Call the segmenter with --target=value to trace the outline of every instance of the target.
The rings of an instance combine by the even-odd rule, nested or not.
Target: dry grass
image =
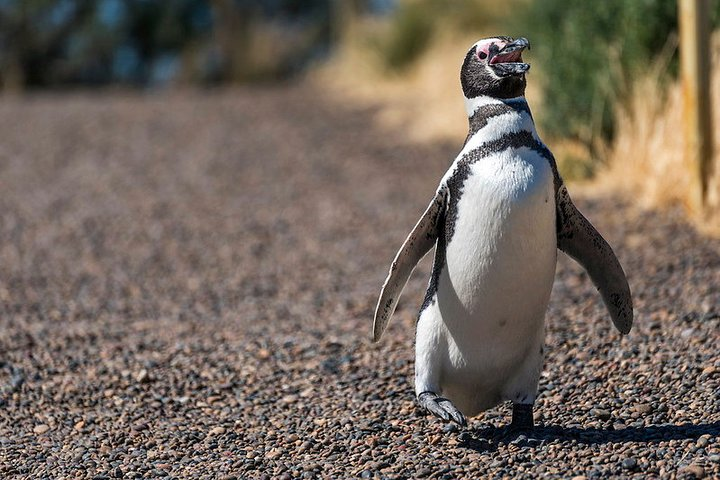
[[[468,48],[480,38],[497,34],[497,28],[487,27],[471,34],[439,28],[428,50],[417,63],[403,73],[391,73],[384,68],[381,61],[363,39],[370,37],[374,29],[381,31],[385,25],[366,21],[358,27],[364,34],[354,36],[347,40],[334,60],[311,74],[313,80],[320,84],[324,90],[343,102],[359,105],[372,105],[378,108],[375,120],[383,129],[404,135],[410,143],[426,144],[436,142],[448,142],[460,146],[467,133],[467,118],[464,107],[459,75],[461,65]],[[531,82],[528,94],[531,100],[539,96],[536,86],[538,82]]]
[[[424,55],[421,61],[402,74],[388,74],[380,64],[380,60],[359,41],[351,41],[344,45],[341,52],[334,61],[313,74],[315,79],[334,97],[345,103],[360,105],[372,105],[378,108],[375,120],[383,129],[404,134],[411,143],[424,143],[442,141],[462,142],[467,129],[467,118],[464,112],[459,79],[459,70],[466,48],[476,40],[470,38],[452,39],[442,34]]]
[[[711,183],[711,211],[702,215],[690,211],[693,188],[693,167],[684,163],[682,129],[682,97],[679,83],[662,83],[667,62],[660,59],[644,78],[637,79],[631,101],[617,108],[617,135],[611,144],[599,146],[604,161],[595,164],[586,148],[572,142],[555,139],[549,141],[566,181],[584,179],[596,169],[597,177],[583,186],[589,190],[605,190],[610,194],[621,193],[645,208],[665,209],[681,204],[704,232],[720,234],[720,175],[716,174]],[[313,79],[329,94],[344,103],[359,105],[371,105],[376,108],[375,121],[382,129],[405,137],[409,143],[449,142],[459,147],[466,134],[467,124],[459,83],[459,68],[466,48],[479,38],[494,32],[484,32],[463,36],[442,32],[414,68],[402,75],[390,76],[380,67],[380,61],[360,42],[350,40],[332,63],[313,73]],[[720,125],[720,73],[716,72],[712,79],[714,125]],[[531,75],[527,96],[536,110],[542,108],[542,95]],[[713,64],[720,65],[720,36],[715,43]],[[720,153],[720,135],[715,134],[715,151]],[[543,75],[538,66],[534,66],[533,75]]]
[[[692,212],[692,200],[696,187],[695,173],[696,168],[685,160],[682,121],[682,91],[679,82],[672,83],[669,88],[662,85],[663,66],[661,61],[647,75],[636,82],[631,101],[617,110],[617,135],[607,152],[608,168],[599,175],[598,184],[621,188],[645,207],[664,208],[680,204],[704,231],[720,233],[720,176],[717,170],[711,181],[709,204],[709,212]],[[720,125],[720,73],[716,68],[711,80],[712,109],[714,125]],[[713,65],[717,66],[720,59],[720,37],[715,37]],[[720,149],[720,136],[716,133],[714,139],[715,162],[717,166]]]

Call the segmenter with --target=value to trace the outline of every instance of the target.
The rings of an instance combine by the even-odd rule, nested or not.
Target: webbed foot
[[[465,416],[453,405],[451,401],[432,392],[423,392],[418,395],[417,398],[419,405],[437,417],[445,421],[452,421],[463,427],[467,426],[467,422]]]

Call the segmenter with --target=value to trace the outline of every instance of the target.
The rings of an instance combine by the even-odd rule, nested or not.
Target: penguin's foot
[[[417,398],[419,405],[437,417],[445,421],[452,421],[463,427],[467,426],[467,422],[465,416],[454,406],[450,400],[439,396],[433,392],[424,392],[419,394]]]
[[[512,420],[508,430],[516,433],[521,432],[531,431],[534,427],[533,408],[533,404],[524,404],[514,403],[513,405]]]

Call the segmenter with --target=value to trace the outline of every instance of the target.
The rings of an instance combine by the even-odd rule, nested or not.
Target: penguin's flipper
[[[396,307],[400,296],[412,272],[417,264],[435,244],[437,239],[447,203],[447,188],[443,185],[437,192],[435,196],[396,255],[381,291],[375,313],[373,325],[373,342],[379,341]]]
[[[582,265],[587,271],[594,284],[598,289],[616,327],[621,333],[626,334],[630,331],[633,321],[633,310],[631,293],[624,271],[610,246],[595,228],[577,209],[573,203],[565,186],[561,185],[556,194],[557,222],[557,238],[558,248]]]

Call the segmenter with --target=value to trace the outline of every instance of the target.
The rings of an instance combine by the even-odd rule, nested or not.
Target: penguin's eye
[[[479,51],[478,57],[482,60],[486,59],[488,55],[485,52],[481,51],[480,53]]]

